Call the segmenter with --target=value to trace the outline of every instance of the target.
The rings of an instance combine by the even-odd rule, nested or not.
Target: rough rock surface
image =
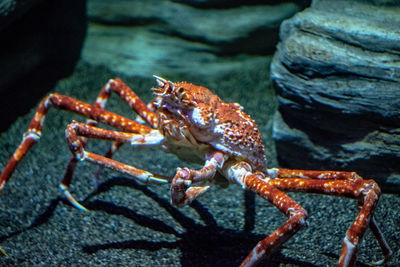
[[[90,0],[88,4],[88,13],[89,23],[87,39],[82,54],[83,59],[91,64],[106,66],[112,70],[129,75],[138,75],[147,77],[153,74],[166,74],[171,75],[192,73],[201,76],[219,76],[240,68],[243,63],[260,64],[260,55],[272,54],[275,48],[279,26],[283,20],[295,14],[299,9],[298,5],[288,2],[282,4],[256,5],[245,6],[246,1],[235,1],[242,4],[231,8],[210,8],[223,4],[224,1],[200,1],[206,3],[199,6],[194,5],[195,1],[161,1],[157,0],[137,1],[117,1],[107,2],[99,0]]]
[[[400,157],[400,30],[400,5],[392,1],[379,6],[367,1],[315,1],[312,6],[281,24],[280,35],[281,40],[271,66],[271,78],[279,98],[279,112],[275,115],[274,132],[280,164],[292,168],[355,170],[366,177],[375,179],[386,186],[392,183],[400,185],[400,165],[396,163]]]

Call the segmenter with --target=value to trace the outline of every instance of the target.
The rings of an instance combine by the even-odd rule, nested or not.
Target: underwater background
[[[153,74],[175,81],[186,81],[207,87],[227,102],[239,102],[257,123],[262,134],[269,167],[292,167],[312,169],[325,169],[332,166],[351,171],[358,171],[351,163],[338,160],[328,148],[322,161],[321,154],[301,154],[302,134],[282,133],[281,115],[287,119],[293,106],[298,113],[285,122],[294,129],[290,121],[301,121],[308,113],[299,109],[296,100],[303,96],[294,88],[314,88],[303,82],[318,77],[333,84],[338,84],[339,71],[322,63],[320,53],[332,57],[334,49],[330,46],[325,52],[311,53],[304,65],[288,56],[308,54],[295,46],[304,45],[297,32],[289,37],[294,43],[282,43],[289,31],[281,23],[300,25],[292,16],[314,12],[332,17],[335,11],[324,1],[301,1],[226,1],[222,0],[196,1],[100,1],[9,1],[0,4],[1,45],[6,53],[1,54],[0,97],[1,126],[0,145],[0,170],[18,145],[41,99],[51,90],[92,104],[109,78],[121,77],[146,103],[152,99]],[[268,202],[234,184],[224,188],[216,186],[188,207],[176,208],[170,205],[169,186],[142,185],[130,178],[108,170],[102,170],[98,193],[93,190],[93,178],[97,168],[85,162],[78,164],[71,187],[72,194],[91,211],[83,212],[71,206],[63,197],[58,187],[70,157],[64,134],[65,126],[73,120],[84,121],[81,117],[63,111],[51,110],[46,117],[42,138],[19,165],[0,197],[0,245],[9,257],[0,257],[0,266],[238,266],[257,242],[283,224],[287,218]],[[357,200],[312,194],[288,193],[309,212],[309,226],[302,229],[265,262],[264,266],[335,266],[338,260],[345,232],[357,215]],[[399,266],[400,207],[398,166],[399,140],[398,100],[387,106],[383,119],[373,112],[357,113],[358,118],[375,122],[359,128],[372,130],[379,120],[385,131],[374,131],[376,138],[355,149],[351,153],[379,148],[372,158],[378,161],[354,165],[383,166],[385,171],[362,173],[367,179],[376,179],[388,193],[382,195],[374,215],[395,255],[387,266]],[[371,62],[378,57],[370,51],[381,51],[379,64],[373,64],[373,74],[356,68],[350,76],[355,79],[339,85],[356,89],[358,80],[373,82],[385,81],[384,88],[390,88],[393,100],[399,93],[399,32],[390,27],[394,22],[389,19],[374,24],[373,30],[385,32],[388,41],[369,46],[369,50],[358,44],[365,53],[362,58],[355,50],[338,43],[346,52],[340,63],[347,57],[350,62],[359,57]],[[176,157],[157,148],[136,149],[124,145],[115,156],[116,160],[147,170],[172,176],[178,167],[201,167],[180,162]],[[338,1],[336,12],[362,18],[371,10],[375,10],[376,17],[400,18],[400,4],[396,1]],[[372,266],[372,262],[382,258],[379,244],[368,230],[358,253],[357,266]],[[131,119],[136,116],[118,97],[112,96],[106,108]],[[322,40],[345,39],[340,23],[349,28],[342,20],[322,35]],[[110,147],[107,141],[90,140],[87,150],[102,154]],[[367,100],[363,92],[345,91],[350,100],[337,97],[340,108],[348,101],[357,106],[357,96]],[[322,147],[321,139],[336,144],[333,138],[342,135],[324,134],[319,130],[310,138]],[[340,125],[335,116],[322,116],[314,125]],[[298,76],[279,76],[281,64]],[[334,103],[311,108],[329,114]],[[374,97],[376,107],[388,102],[390,98]],[[310,24],[306,24],[299,32],[311,32]],[[307,128],[297,127],[308,135],[314,133]],[[322,41],[307,41],[312,44],[328,45]],[[285,46],[294,49],[292,54],[286,54]],[[315,91],[309,90],[302,94],[310,96]],[[324,96],[329,94],[325,91],[315,95]],[[317,83],[320,89],[327,84]],[[308,108],[312,101],[301,106]],[[376,92],[367,85],[368,92]],[[378,139],[384,132],[385,140]]]

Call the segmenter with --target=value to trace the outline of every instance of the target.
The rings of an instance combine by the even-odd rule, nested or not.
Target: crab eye
[[[183,87],[180,87],[175,90],[174,94],[177,100],[183,104],[190,105],[190,103],[191,103],[189,98]]]
[[[183,94],[185,94],[184,89],[183,87],[181,87],[177,88],[175,91],[174,89],[174,94],[176,98],[180,100],[181,99]]]

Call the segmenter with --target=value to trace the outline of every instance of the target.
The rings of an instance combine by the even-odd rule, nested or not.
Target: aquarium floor
[[[65,143],[63,133],[68,122],[79,117],[52,110],[49,114],[41,141],[22,162],[5,188],[0,198],[0,234],[1,246],[9,257],[0,256],[0,266],[210,266],[237,266],[258,241],[281,225],[286,219],[273,206],[252,194],[244,192],[239,186],[233,185],[223,188],[217,186],[189,207],[177,209],[169,204],[169,186],[144,186],[127,177],[105,170],[101,174],[99,190],[94,193],[92,183],[96,168],[86,163],[81,163],[76,170],[71,191],[90,211],[84,212],[76,209],[66,202],[58,188],[70,155]],[[309,226],[303,229],[285,244],[280,251],[271,256],[267,266],[334,266],[338,259],[344,234],[357,215],[357,204],[354,200],[309,194],[289,194],[309,211]],[[72,76],[59,83],[55,90],[93,103],[102,84],[115,75],[102,68],[95,68],[81,62]],[[176,166],[186,166],[173,156],[165,154],[158,149],[133,149],[127,146],[119,151],[115,159],[159,173],[173,175]],[[240,102],[256,119],[268,145],[272,147],[268,131],[270,126],[268,118],[264,119],[264,106],[271,112],[273,104],[256,101],[268,97],[267,89],[260,88],[268,82],[268,78],[261,75],[247,80],[265,79],[264,83],[259,83],[249,92],[237,91],[225,92],[230,100]],[[395,252],[399,249],[400,223],[400,196],[387,194],[382,196],[376,212],[376,218],[388,242]],[[33,111],[18,119],[0,138],[0,168],[1,170],[17,145],[33,113]],[[371,262],[380,259],[382,255],[374,236],[368,231],[360,248],[357,266],[371,266]],[[138,79],[135,85],[148,102],[151,95],[149,89],[155,81]],[[103,153],[108,147],[107,142],[89,141],[88,150]],[[109,108],[125,113],[130,111],[116,100]],[[400,266],[400,260],[397,252],[388,266]],[[232,77],[231,83],[235,84],[237,77]],[[207,80],[206,84],[218,84]],[[229,78],[223,86],[228,87]],[[268,155],[272,157],[274,152],[270,151]]]

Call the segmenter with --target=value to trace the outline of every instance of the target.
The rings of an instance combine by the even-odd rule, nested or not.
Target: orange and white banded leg
[[[112,157],[115,153],[123,144],[124,143],[117,142],[113,142],[109,149],[105,154],[105,157],[112,158]],[[138,117],[134,120],[142,124],[147,122],[140,117],[141,116],[136,116]],[[150,102],[148,105],[149,110],[154,110],[151,108],[154,102]],[[88,124],[95,126],[96,126],[96,124],[90,123]],[[99,102],[98,104],[97,102],[99,101],[96,101],[95,105],[99,105],[100,108]],[[100,103],[105,104],[105,101],[101,101]],[[97,172],[96,177],[98,177],[98,173]],[[100,107],[104,109],[104,106]],[[100,171],[101,168],[100,167],[98,171]],[[150,111],[149,113],[146,114],[150,114]],[[102,99],[104,98],[99,98]]]
[[[22,141],[4,168],[0,176],[0,192],[1,192],[5,184],[10,178],[18,164],[23,158],[29,150],[40,138],[45,117],[51,107],[68,111],[81,115],[96,121],[101,122],[128,132],[137,133],[149,133],[153,129],[135,121],[97,107],[69,97],[55,93],[43,98],[39,105],[34,116],[31,121],[27,131],[24,133]]]
[[[142,124],[147,123],[151,127],[155,129],[157,126],[157,117],[154,111],[150,105],[146,105],[134,92],[131,88],[120,79],[116,78],[117,79],[111,79],[104,85],[99,94],[95,102],[94,106],[104,109],[106,108],[106,105],[110,97],[113,92],[115,93],[135,111],[137,115],[136,121]],[[124,143],[114,142],[109,149],[105,154],[105,157],[111,158],[115,153]],[[98,179],[101,169],[100,165],[94,177],[94,183],[97,190]],[[90,122],[91,125],[96,126],[96,125]]]
[[[166,177],[154,174],[114,160],[109,158],[92,153],[85,150],[82,141],[80,137],[107,140],[122,143],[128,143],[132,145],[139,145],[158,146],[164,141],[164,137],[156,130],[152,130],[148,133],[135,133],[121,132],[99,128],[83,123],[79,123],[74,121],[74,122],[68,125],[66,131],[66,136],[69,147],[73,155],[77,160],[82,161],[84,160],[98,165],[104,167],[112,169],[124,174],[131,176],[140,181],[147,183],[168,183]],[[63,181],[60,185],[60,187],[70,202],[79,209],[85,210],[87,209],[77,202],[68,191],[70,181]]]
[[[155,113],[139,98],[129,86],[124,83],[121,79],[117,78],[118,79],[110,79],[102,89],[95,103],[100,108],[104,109],[109,98],[112,92],[116,93],[119,97],[131,107],[141,118],[153,128],[157,128],[157,117]]]
[[[149,124],[153,129],[157,129],[157,116],[154,111],[154,102],[151,102],[147,105],[137,96],[131,88],[120,79],[116,78],[117,79],[110,79],[102,89],[97,98],[94,106],[105,109],[107,103],[110,97],[112,92],[114,92],[136,112],[137,116],[136,121],[142,124],[145,123]],[[114,142],[104,156],[111,158],[116,151],[121,147],[123,143]],[[167,81],[159,77],[154,76],[159,85],[164,85]],[[96,126],[95,123],[91,125]],[[95,175],[98,177],[98,174]]]
[[[361,208],[356,219],[346,233],[339,261],[338,266],[354,266],[356,259],[358,250],[368,225],[379,243],[385,258],[375,263],[377,266],[385,263],[390,259],[392,252],[377,224],[373,216],[374,211],[379,199],[380,194],[380,190],[376,182],[372,180],[365,180],[354,172],[328,171],[311,171],[299,170],[277,169],[270,169],[268,172],[275,175],[278,179],[271,179],[269,183],[284,191],[309,192],[340,196],[357,199],[358,203]]]
[[[202,183],[213,179],[216,173],[217,169],[222,167],[226,158],[222,152],[212,152],[206,155],[206,160],[203,168],[199,170],[193,170],[186,168],[178,168],[176,174],[173,179],[171,185],[171,201],[173,205],[180,207],[188,205],[195,199],[205,193],[210,187],[210,185],[201,185]],[[199,186],[195,186],[195,184],[200,184]]]
[[[148,106],[134,93],[132,89],[127,86],[123,81],[117,78],[118,79],[111,79],[104,85],[99,94],[93,106],[100,109],[105,109],[112,92],[114,92],[135,111],[138,115],[136,121],[140,123],[147,123],[153,128],[155,128],[157,124],[157,119],[156,115],[152,109]],[[66,172],[64,176],[64,181],[71,181],[75,167],[77,162],[76,158],[72,157],[69,162]],[[105,157],[112,158],[116,151],[121,147],[123,143],[118,142],[114,142],[109,149],[105,154]],[[98,183],[98,178],[100,174],[102,168],[100,165],[94,176],[94,187],[97,191]],[[97,121],[88,118],[87,123],[88,124],[93,126],[97,126]],[[85,147],[86,140],[83,138],[81,138],[83,146]],[[129,129],[124,129],[127,131]]]
[[[245,162],[238,162],[240,163],[225,164],[223,171],[225,175],[230,181],[238,184],[245,188],[253,191],[263,198],[267,200],[275,206],[288,217],[287,221],[280,227],[258,243],[244,260],[240,266],[255,266],[274,252],[285,242],[304,226],[306,225],[307,213],[305,209],[285,193],[269,183],[270,179],[260,172],[253,173],[250,165]]]
[[[107,103],[110,97],[112,92],[114,92],[136,112],[137,116],[135,121],[136,121],[142,124],[146,123],[150,125],[153,129],[157,128],[158,121],[157,120],[157,116],[154,111],[155,99],[146,105],[134,92],[131,88],[120,79],[116,78],[117,79],[110,79],[101,90],[95,102],[94,106],[105,109]],[[111,158],[115,153],[122,145],[124,143],[113,142],[110,148],[105,154],[106,157]],[[162,78],[158,77],[154,75],[160,87],[164,85],[169,82]],[[97,171],[95,177],[95,182],[97,185],[97,181],[101,167]],[[96,126],[96,124],[92,121],[88,121],[91,125]]]

